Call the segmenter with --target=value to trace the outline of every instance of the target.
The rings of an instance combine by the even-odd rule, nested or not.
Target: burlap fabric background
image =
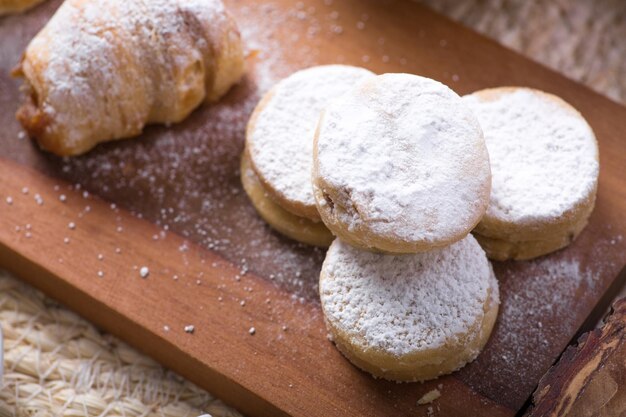
[[[205,392],[173,374],[109,335],[100,333],[89,323],[4,273],[0,273],[0,319],[5,337],[5,375],[0,394],[0,416],[168,416],[195,416],[210,412],[214,417],[240,415]],[[593,2],[581,0],[532,1],[518,0],[423,0],[435,9],[587,85],[617,101],[626,103],[626,2],[622,0],[606,0]]]

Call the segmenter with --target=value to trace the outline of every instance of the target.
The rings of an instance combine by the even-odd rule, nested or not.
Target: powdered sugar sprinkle
[[[271,92],[272,96],[259,114],[248,141],[251,157],[258,175],[287,199],[313,208],[315,203],[311,187],[310,177],[312,162],[313,137],[322,108],[332,99],[342,94],[365,77],[372,76],[371,72],[363,68],[341,65],[327,65],[314,67],[296,72],[276,85]]]
[[[378,348],[395,355],[403,355],[419,349],[437,348],[446,343],[453,343],[461,336],[467,334],[484,316],[484,307],[491,288],[493,300],[498,303],[498,290],[491,266],[474,237],[470,236],[444,249],[413,255],[388,255],[358,250],[338,240],[331,245],[324,263],[320,288],[323,311],[328,320],[341,329],[363,339],[369,347]]]
[[[322,193],[328,195],[335,216],[352,230],[361,230],[409,242],[434,242],[449,241],[468,232],[482,216],[487,205],[490,182],[490,170],[487,152],[478,122],[456,94],[446,86],[428,78],[405,74],[385,74],[362,82],[359,86],[329,104],[320,122],[313,178],[318,203],[324,205],[325,201],[318,196]]]
[[[577,111],[537,91],[525,88],[517,88],[513,91],[484,97],[479,92],[463,97],[464,102],[473,110],[482,126],[491,161],[492,175],[492,189],[487,216],[510,222],[525,223],[557,217],[579,205],[595,192],[599,172],[598,151],[595,137],[589,125]]]

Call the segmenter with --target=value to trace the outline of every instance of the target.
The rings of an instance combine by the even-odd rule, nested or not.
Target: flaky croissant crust
[[[98,143],[138,135],[148,123],[178,123],[203,101],[215,101],[227,92],[231,86],[240,80],[244,70],[241,38],[236,25],[219,0],[66,0],[47,24],[29,44],[16,74],[24,76],[28,99],[16,115],[29,134],[37,140],[41,147],[59,155],[75,155],[86,152]]]

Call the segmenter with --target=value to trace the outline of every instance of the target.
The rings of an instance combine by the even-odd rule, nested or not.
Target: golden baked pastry
[[[538,90],[518,87],[504,87],[482,90],[464,97],[463,101],[473,110],[483,129],[492,167],[492,188],[489,206],[485,215],[473,232],[484,245],[488,255],[496,259],[528,259],[554,251],[568,245],[580,232],[588,220],[594,207],[599,173],[598,149],[594,133],[581,114],[570,105],[558,97]]]
[[[496,320],[499,303],[498,283],[484,252],[472,236],[444,248],[417,254],[389,255],[360,250],[336,239],[329,248],[320,276],[320,298],[326,324],[333,341],[337,347],[353,364],[377,377],[398,381],[424,381],[455,371],[476,358],[488,340]]]
[[[490,259],[501,261],[512,259],[513,260],[528,260],[551,253],[566,247],[575,240],[582,231],[588,222],[585,217],[580,223],[562,235],[555,235],[549,238],[536,240],[526,240],[520,241],[504,239],[500,239],[482,235],[478,233],[474,232],[474,236]]]
[[[249,156],[244,152],[241,161],[241,178],[243,186],[252,203],[259,214],[269,225],[279,232],[292,239],[311,245],[324,247],[328,247],[334,239],[334,237],[321,221],[315,221],[302,216],[298,216],[284,209],[278,204],[273,199],[266,190],[254,171],[251,166]]]
[[[242,45],[237,27],[220,0],[66,0],[27,48],[17,73],[25,78],[28,101],[19,109],[17,116],[29,135],[35,138],[43,149],[61,155],[76,155],[86,152],[100,142],[131,137],[140,134],[145,125],[153,123],[178,123],[204,101],[216,101],[234,84],[239,81],[244,71]]]

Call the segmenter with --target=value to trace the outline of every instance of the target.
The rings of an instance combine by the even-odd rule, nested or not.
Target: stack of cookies
[[[457,370],[477,357],[488,339],[495,322],[499,304],[498,284],[486,254],[497,259],[520,258],[557,249],[580,233],[593,207],[597,178],[597,151],[593,134],[580,115],[562,101],[530,89],[490,90],[462,98],[438,81],[409,74],[386,74],[377,76],[361,68],[334,65],[305,69],[283,80],[260,101],[249,123],[241,173],[244,186],[261,216],[277,230],[296,240],[329,248],[320,275],[320,298],[327,326],[335,345],[352,363],[378,377],[398,381],[423,381]],[[574,175],[573,165],[585,163],[584,184],[575,179],[552,179],[536,186],[534,164],[544,164],[541,146],[554,153],[560,167],[555,173]],[[520,185],[525,177],[534,178],[530,185],[543,191],[542,197],[555,197],[558,188],[564,189],[553,204],[530,202],[533,192]],[[547,110],[532,101],[535,97],[558,115],[559,124],[551,124]],[[519,204],[530,204],[519,211],[534,214],[535,223],[517,212]],[[523,125],[533,119],[533,126],[524,137]],[[540,207],[552,217],[540,217]],[[549,140],[553,132],[558,132],[558,140]],[[503,161],[494,163],[491,153]]]

